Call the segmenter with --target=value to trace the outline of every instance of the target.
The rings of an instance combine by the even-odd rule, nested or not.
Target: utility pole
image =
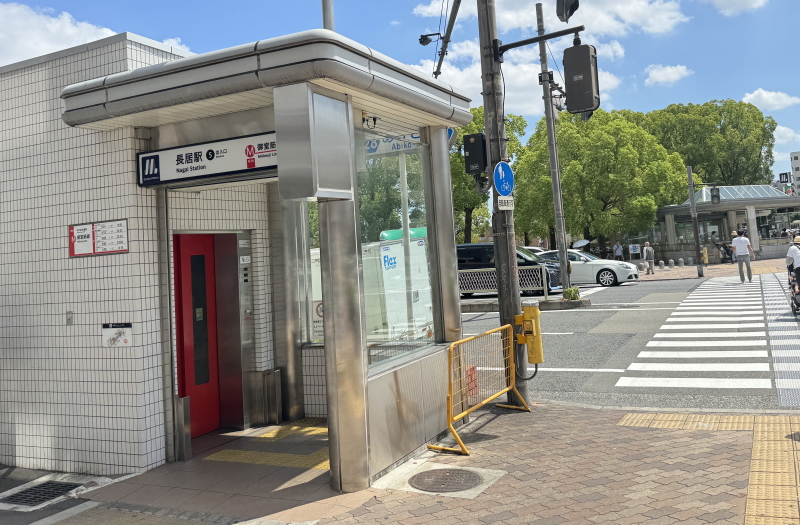
[[[496,165],[501,161],[508,158],[503,107],[503,90],[501,78],[501,65],[495,58],[493,44],[497,37],[495,0],[477,0],[478,19],[485,126],[487,141],[487,169],[490,179]],[[500,211],[498,205],[498,191],[492,191],[492,224],[500,317],[501,325],[511,324],[515,326],[515,316],[522,314],[517,265],[513,211]],[[518,344],[513,340],[515,361],[517,372],[517,389],[523,398],[528,399],[527,382],[519,380],[519,376],[526,377],[528,365],[526,347]],[[509,404],[520,405],[519,401],[510,391],[509,396]],[[515,334],[520,330],[515,327]]]
[[[701,256],[701,252],[696,204],[695,199],[695,185],[693,179],[692,166],[687,166],[688,182],[690,197],[690,210],[691,214],[694,238],[698,277],[703,277],[704,275],[703,262]]]
[[[555,234],[560,266],[562,289],[570,288],[570,279],[563,204],[555,125],[555,115],[552,100],[550,73],[548,69],[547,44],[543,39],[539,44],[541,71],[540,82],[543,89],[543,95],[547,133],[555,220]],[[545,34],[542,4],[537,2],[536,7],[538,36],[541,37]]]
[[[334,13],[333,0],[322,0],[323,27],[324,29],[328,29],[335,32],[334,17]]]

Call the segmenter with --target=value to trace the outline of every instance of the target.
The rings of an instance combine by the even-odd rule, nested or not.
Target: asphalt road
[[[791,315],[781,282],[784,277],[766,274],[754,277],[754,283],[742,285],[736,278],[699,279],[641,282],[603,289],[588,288],[593,307],[575,310],[542,312],[545,359],[538,375],[529,384],[531,398],[605,406],[731,410],[784,410],[800,407],[800,340],[797,320]],[[475,334],[499,326],[498,313],[463,314],[464,334]]]

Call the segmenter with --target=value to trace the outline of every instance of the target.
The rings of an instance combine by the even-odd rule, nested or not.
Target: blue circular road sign
[[[500,196],[506,197],[510,196],[513,191],[515,184],[513,171],[508,163],[501,161],[495,166],[493,180],[494,178],[494,188]]]

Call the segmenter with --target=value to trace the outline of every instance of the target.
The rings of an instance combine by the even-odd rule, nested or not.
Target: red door
[[[190,398],[191,434],[193,438],[220,428],[220,413],[215,278],[214,235],[187,234],[174,236],[176,279],[176,307],[179,380],[179,396]]]

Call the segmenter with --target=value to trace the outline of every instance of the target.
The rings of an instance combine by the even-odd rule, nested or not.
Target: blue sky
[[[676,103],[700,103],[714,99],[728,98],[751,101],[778,121],[775,173],[788,170],[788,152],[800,150],[800,73],[797,69],[797,39],[800,4],[797,0],[584,0],[569,25],[584,24],[588,29],[582,40],[598,47],[603,108],[648,111]],[[81,0],[46,0],[40,4],[0,2],[0,64],[7,64],[127,30],[160,41],[178,39],[192,51],[200,53],[321,26],[320,0],[275,1],[175,2],[140,0],[133,2],[105,2]],[[438,31],[442,0],[361,0],[335,0],[337,31],[401,61],[431,73],[435,56],[435,44],[423,47],[416,42],[420,34]],[[475,106],[481,104],[477,56],[475,0],[463,0],[453,45],[441,78],[472,94]],[[507,86],[506,111],[524,115],[532,125],[542,115],[541,91],[537,84],[538,48],[533,47],[508,53],[504,70]],[[509,42],[534,35],[535,27],[535,0],[497,0],[501,40]],[[567,28],[555,16],[555,0],[543,0],[547,30]],[[558,59],[571,38],[552,43],[552,51]]]

